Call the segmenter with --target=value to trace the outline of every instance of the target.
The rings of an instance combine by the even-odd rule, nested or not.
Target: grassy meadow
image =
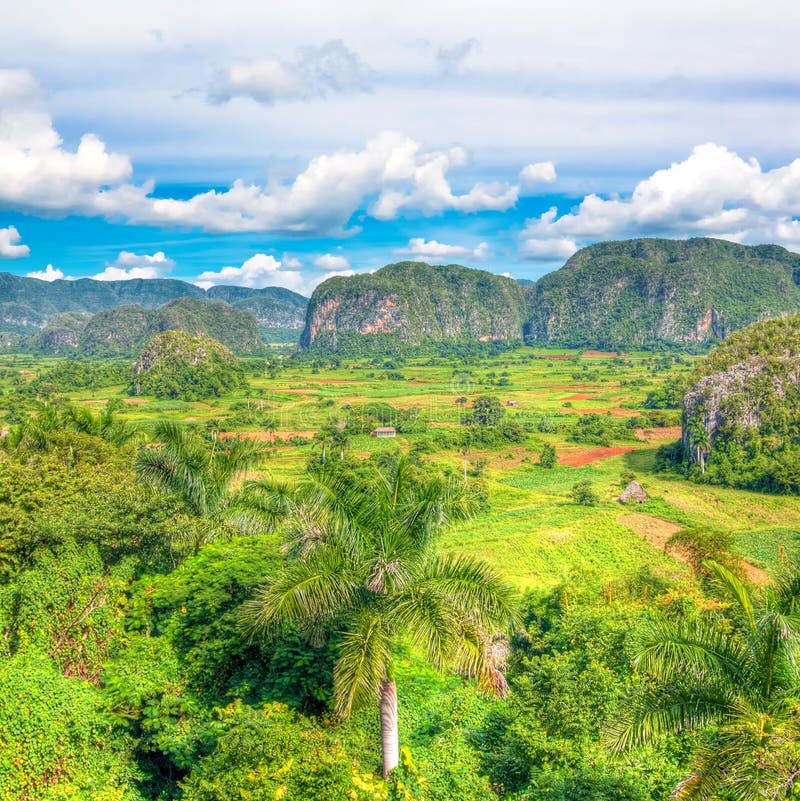
[[[654,353],[618,354],[526,348],[498,356],[462,362],[444,358],[411,360],[400,363],[355,360],[331,367],[285,358],[269,371],[259,360],[247,361],[249,389],[207,403],[130,397],[124,385],[69,393],[72,402],[98,409],[113,397],[123,398],[122,418],[144,426],[160,418],[194,424],[212,435],[253,437],[273,445],[265,468],[273,477],[290,480],[300,475],[310,455],[321,448],[313,436],[325,426],[346,424],[354,406],[380,409],[380,423],[392,426],[396,414],[414,412],[414,432],[387,439],[376,439],[365,433],[347,434],[346,452],[363,459],[379,451],[415,451],[457,475],[465,469],[480,482],[487,503],[475,519],[444,534],[444,548],[485,558],[522,589],[576,584],[599,596],[609,586],[636,593],[637,582],[665,579],[690,580],[687,565],[663,551],[669,535],[685,526],[708,526],[731,533],[754,579],[764,578],[760,570],[776,567],[783,555],[800,557],[800,506],[793,497],[771,496],[691,483],[673,475],[653,472],[657,448],[680,437],[676,409],[664,413],[659,427],[648,425],[644,405],[648,392],[678,380],[691,368],[691,357],[674,358]],[[436,429],[458,428],[469,415],[475,397],[492,394],[503,403],[506,419],[522,425],[524,440],[491,447],[476,446],[465,453],[437,445]],[[54,361],[7,355],[0,360],[4,397],[53,366]],[[594,413],[617,423],[610,442],[574,442],[573,429],[580,419]],[[623,506],[616,498],[634,476],[651,496],[645,504]],[[571,487],[583,480],[590,481],[600,500],[596,506],[577,505],[570,496]],[[558,463],[552,470],[538,466],[540,449],[547,442],[556,448]]]

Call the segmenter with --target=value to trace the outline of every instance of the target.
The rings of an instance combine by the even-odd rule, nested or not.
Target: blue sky
[[[371,270],[401,258],[460,263],[531,279],[561,265],[577,248],[593,242],[632,236],[717,236],[746,243],[775,242],[800,252],[800,50],[800,17],[789,2],[675,2],[664,8],[621,0],[609,7],[581,0],[554,8],[502,1],[478,10],[448,2],[301,2],[257,9],[249,2],[140,2],[129,8],[86,0],[68,4],[34,0],[4,11],[0,34],[0,270],[47,279],[86,276],[109,278],[173,276],[199,282],[286,286],[307,294],[328,275]]]

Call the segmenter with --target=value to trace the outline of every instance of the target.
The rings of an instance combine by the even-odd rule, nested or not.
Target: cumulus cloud
[[[236,181],[226,192],[208,191],[186,200],[150,197],[150,188],[123,186],[97,196],[97,211],[109,217],[121,217],[133,223],[197,227],[214,232],[235,232],[254,231],[306,236],[342,235],[350,218],[371,196],[378,196],[368,213],[381,220],[395,219],[402,211],[416,211],[429,216],[449,210],[472,212],[487,210],[505,210],[514,205],[519,194],[519,186],[499,183],[477,183],[464,194],[454,193],[447,176],[448,171],[466,164],[467,155],[463,148],[426,152],[412,139],[398,132],[384,132],[371,139],[361,151],[344,151],[315,157],[292,182],[267,187]]]
[[[468,258],[482,261],[489,255],[488,243],[484,242],[479,243],[475,248],[464,247],[464,246],[441,243],[435,240],[426,240],[421,237],[410,239],[408,245],[404,248],[397,249],[393,252],[398,255],[409,256],[422,261],[440,261],[444,259],[461,258]]]
[[[274,58],[236,62],[217,74],[208,87],[207,96],[211,102],[222,103],[237,97],[246,97],[261,103],[269,105],[281,102],[306,100],[328,95],[370,91],[375,74],[340,40],[331,40],[318,47],[308,47],[301,49],[296,59],[285,61]]]
[[[319,268],[335,272],[339,272],[349,270],[350,266],[349,262],[346,257],[339,255],[334,255],[327,253],[318,257],[314,261],[314,265]]]
[[[260,288],[271,286],[283,287],[306,296],[310,295],[316,286],[329,278],[339,276],[350,276],[356,274],[345,257],[328,254],[321,255],[314,260],[314,267],[327,272],[310,275],[302,270],[302,264],[297,258],[284,254],[283,259],[277,259],[272,255],[257,253],[238,267],[230,266],[224,267],[217,271],[206,271],[197,276],[193,283],[205,289],[215,285],[233,285]]]
[[[117,280],[144,279],[160,278],[173,269],[175,262],[166,256],[164,252],[158,252],[152,255],[138,254],[126,251],[121,251],[115,262],[106,265],[105,269],[101,272],[92,276],[96,280],[106,281]]]
[[[457,74],[461,69],[466,59],[480,48],[480,44],[478,40],[474,38],[470,38],[463,41],[459,42],[448,48],[439,48],[436,55],[436,60],[440,73],[444,76],[449,76]]]
[[[0,229],[0,258],[14,259],[26,257],[30,255],[30,249],[28,245],[20,244],[21,240],[20,234],[14,226]]]
[[[296,259],[292,259],[289,267],[271,255],[258,253],[244,261],[240,267],[226,266],[217,271],[206,271],[197,276],[194,283],[205,289],[215,285],[233,285],[254,288],[263,288],[269,286],[283,287],[301,293],[307,292],[307,282],[302,272],[298,269],[299,263]]]
[[[65,275],[60,269],[54,268],[52,264],[48,264],[44,271],[33,271],[26,274],[26,277],[40,280],[50,282],[57,280],[64,279]]]
[[[519,176],[521,183],[529,185],[539,183],[551,184],[555,182],[557,178],[557,173],[553,162],[549,161],[528,164],[520,172]]]
[[[132,166],[127,156],[107,152],[104,143],[90,132],[82,136],[75,151],[64,149],[62,140],[52,126],[51,118],[38,110],[38,87],[30,74],[23,70],[0,70],[0,206],[36,213],[93,213],[97,197],[106,186],[118,184],[129,179],[132,173]]]
[[[571,248],[594,241],[645,235],[657,235],[677,237],[710,236],[748,243],[775,242],[800,251],[800,165],[800,159],[765,172],[755,158],[745,159],[723,146],[709,143],[695,147],[686,159],[659,170],[637,184],[629,197],[605,199],[596,194],[587,195],[574,210],[559,216],[557,208],[553,207],[539,217],[527,220],[521,239],[521,252],[531,258],[552,258],[563,256]]]
[[[305,169],[289,182],[260,185],[237,180],[225,191],[208,191],[186,199],[153,196],[154,183],[131,184],[132,166],[127,156],[108,152],[104,143],[93,134],[85,134],[74,152],[65,148],[49,117],[38,110],[35,85],[27,72],[0,70],[0,206],[45,216],[85,215],[138,224],[191,227],[213,232],[265,232],[301,236],[342,235],[352,215],[376,197],[371,214],[385,221],[407,211],[431,215],[450,210],[466,212],[507,209],[516,202],[519,186],[497,183],[477,183],[464,193],[453,192],[448,176],[450,170],[466,165],[468,153],[461,147],[426,152],[419,143],[399,132],[383,132],[369,140],[361,150],[341,151],[312,158]]]

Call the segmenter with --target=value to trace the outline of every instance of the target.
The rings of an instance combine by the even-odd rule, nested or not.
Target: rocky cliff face
[[[800,272],[800,257],[777,246],[749,247],[714,239],[670,240],[644,239],[597,244],[577,252],[562,269],[544,276],[534,287],[527,289],[531,310],[525,337],[532,344],[552,344],[616,348],[714,342],[754,322],[800,309],[800,287],[795,283]]]
[[[683,426],[683,441],[688,458],[693,462],[700,461],[717,448],[728,448],[732,445],[751,451],[754,458],[760,455],[752,446],[753,441],[767,441],[775,452],[787,446],[800,428],[800,314],[756,324],[736,333],[697,364],[692,379],[691,387],[684,399]]]
[[[392,335],[408,346],[470,340],[515,342],[521,340],[526,307],[523,289],[511,279],[454,265],[436,267],[421,263],[405,262],[387,266],[373,274],[333,278],[319,286],[310,300],[301,344],[306,348],[314,346],[322,349],[339,350],[354,343],[368,347],[371,341],[377,342],[381,335]]]

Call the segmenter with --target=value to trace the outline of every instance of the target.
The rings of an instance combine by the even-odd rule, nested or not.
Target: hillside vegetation
[[[245,385],[244,371],[238,361],[225,346],[213,339],[205,337],[193,337],[178,331],[166,331],[153,337],[135,364],[133,388],[134,394],[152,395],[158,398],[174,398],[193,401],[216,397]]]
[[[315,290],[310,301],[301,345],[319,350],[350,352],[397,350],[398,344],[407,350],[449,342],[500,342],[513,344],[521,341],[523,323],[527,314],[523,289],[515,282],[504,277],[455,265],[437,266],[414,262],[390,264],[375,273],[329,279]]]
[[[800,492],[800,314],[755,324],[734,334],[695,366],[691,379],[691,388],[684,400],[683,437],[686,457],[707,481],[728,485],[769,491]]]
[[[732,332],[758,321],[800,309],[800,256],[774,245],[750,247],[719,240],[698,238],[686,240],[642,239],[597,244],[578,251],[561,270],[543,276],[529,292],[531,314],[525,337],[530,344],[552,344],[609,348],[656,347],[660,345],[706,344],[726,337]]]
[[[221,300],[254,315],[262,329],[300,330],[303,325],[307,298],[280,287],[268,287],[261,289],[220,286],[205,290],[188,282],[172,279],[135,279],[115,281],[102,281],[91,279],[44,281],[0,272],[0,331],[19,334],[34,334],[63,313],[90,315],[124,305],[134,305],[152,310],[179,298],[191,298],[197,300]]]
[[[123,305],[89,316],[72,313],[59,315],[34,338],[34,350],[49,354],[73,354],[79,356],[126,357],[138,355],[146,343],[156,333],[169,330],[182,331],[195,336],[206,336],[218,340],[237,353],[250,354],[259,352],[261,344],[257,322],[252,314],[220,301],[206,301],[189,298],[179,298],[156,309],[148,309],[138,305]]]

